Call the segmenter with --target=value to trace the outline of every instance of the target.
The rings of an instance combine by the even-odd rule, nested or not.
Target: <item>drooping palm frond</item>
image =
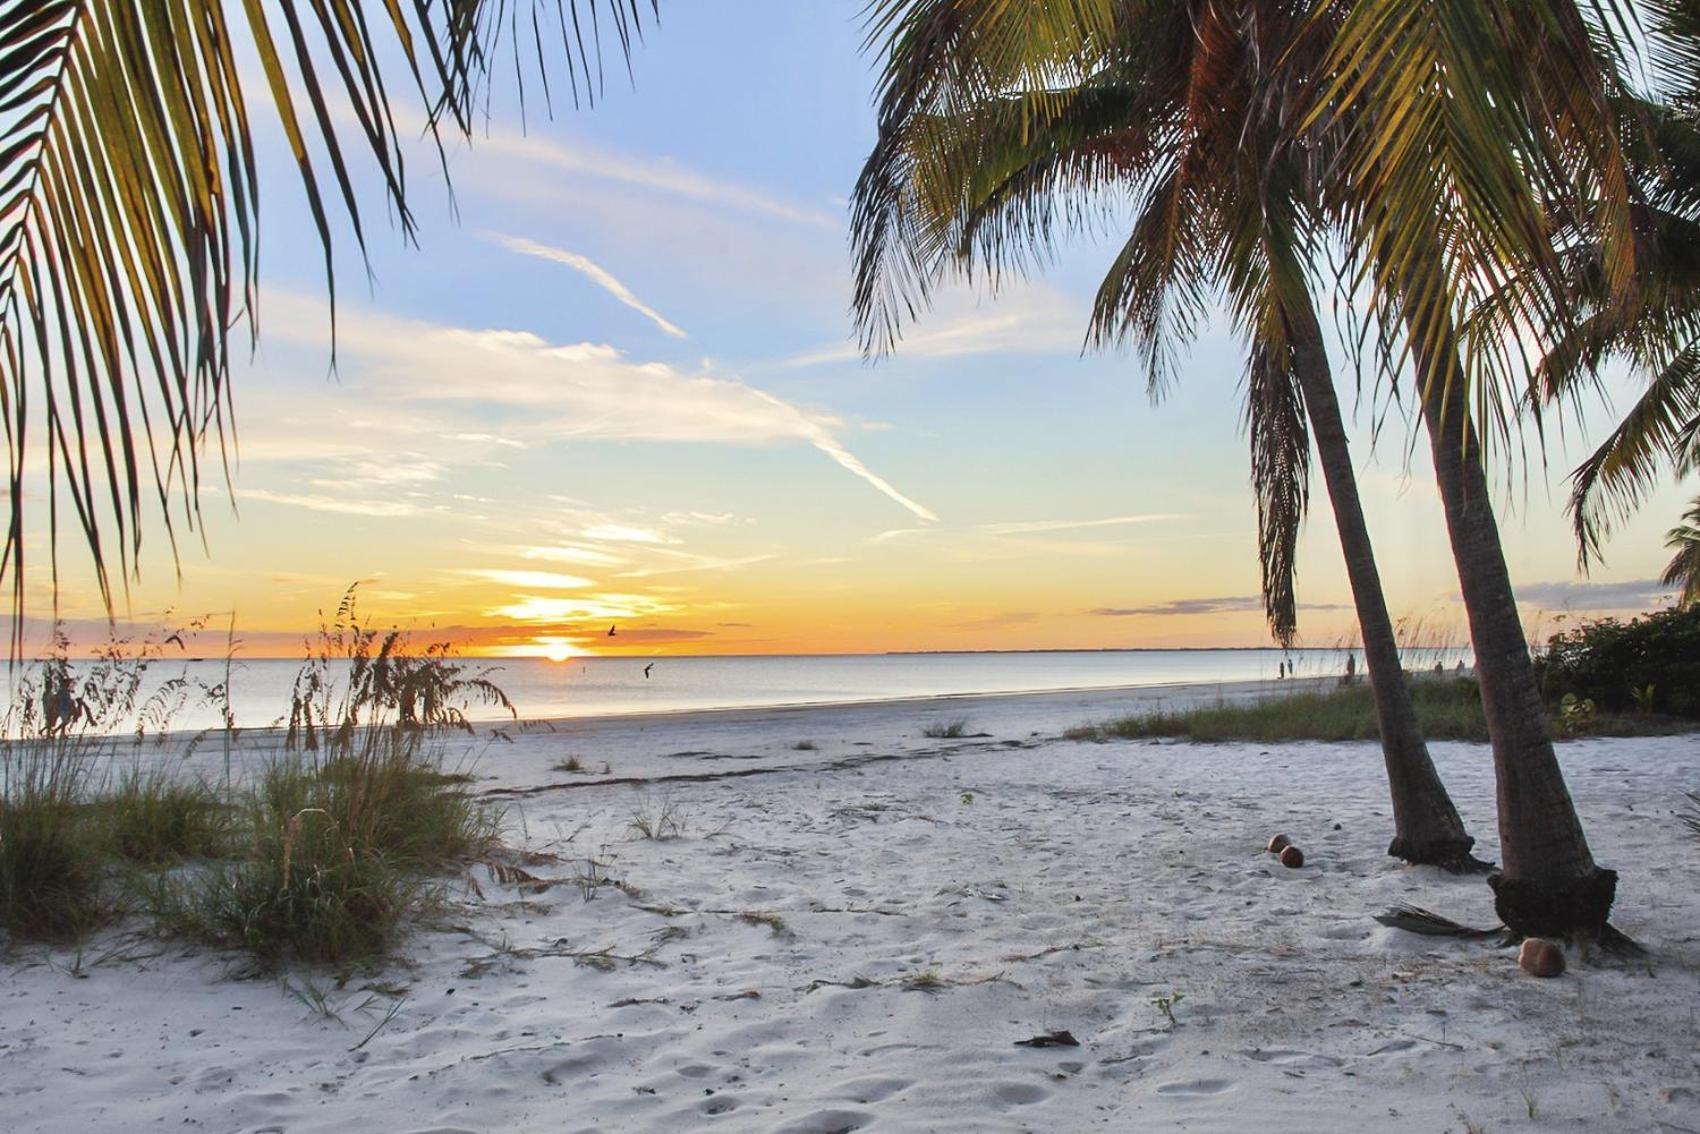
[[[1297,132],[1304,72],[1279,69],[1295,42],[1328,34],[1299,5],[1199,5],[1178,0],[1124,5],[1109,34],[1067,35],[1018,23],[1022,34],[1057,37],[1020,53],[999,40],[994,59],[983,66],[950,53],[963,43],[957,23],[972,6],[923,3],[910,4],[911,39],[892,42],[905,61],[887,64],[880,137],[858,183],[851,233],[858,275],[855,308],[866,348],[885,351],[942,279],[955,275],[997,281],[1047,260],[1060,240],[1131,212],[1131,220],[1097,293],[1086,339],[1088,347],[1129,346],[1141,360],[1154,396],[1166,388],[1178,356],[1223,296],[1250,345],[1246,400],[1266,610],[1275,637],[1290,642],[1296,627],[1296,542],[1308,500],[1309,437],[1288,334],[1292,304],[1310,305],[1307,243],[1317,222],[1302,215],[1325,163],[1323,131]],[[1006,10],[1046,6],[985,5]]]
[[[1685,522],[1667,532],[1666,547],[1676,551],[1660,579],[1663,584],[1682,588],[1677,600],[1678,606],[1685,608],[1700,604],[1700,498],[1684,515]]]
[[[1350,123],[1350,143],[1333,183],[1333,196],[1356,255],[1357,284],[1406,329],[1406,348],[1435,358],[1472,311],[1504,288],[1509,271],[1531,272],[1544,286],[1518,290],[1517,326],[1556,338],[1572,321],[1554,237],[1558,220],[1586,217],[1602,254],[1603,277],[1614,303],[1634,305],[1636,248],[1630,212],[1637,194],[1616,108],[1624,87],[1618,71],[1633,39],[1631,5],[1608,0],[1549,0],[1361,0],[1349,7],[1310,115]],[[1476,419],[1503,443],[1515,434],[1514,414],[1527,388],[1529,354],[1518,340],[1469,342],[1455,374],[1452,366],[1428,379],[1467,388]]]
[[[412,233],[402,150],[381,57],[397,48],[432,125],[468,130],[497,45],[526,36],[542,62],[546,27],[561,41],[574,93],[598,94],[603,36],[625,51],[643,22],[639,0],[387,0],[372,18],[358,0],[36,0],[0,5],[0,409],[8,439],[9,514],[0,572],[12,584],[14,649],[20,642],[29,498],[45,490],[55,583],[61,511],[67,511],[91,554],[101,593],[111,609],[113,569],[126,584],[136,571],[146,513],[156,508],[174,555],[179,527],[195,527],[209,447],[223,460],[232,425],[229,374],[230,331],[245,322],[254,334],[260,188],[253,136],[254,105],[270,102],[291,152],[320,241],[334,310],[333,223],[339,213],[363,254],[367,238],[357,165],[374,167],[404,237]],[[238,63],[249,50],[259,60],[264,90],[251,91]]]

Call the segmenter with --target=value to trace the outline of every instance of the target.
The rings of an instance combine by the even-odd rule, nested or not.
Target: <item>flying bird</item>
[[[654,667],[655,663],[651,662],[645,666],[643,672],[647,680],[650,676],[650,672]]]
[[[608,637],[616,636],[616,625],[611,624],[607,632]]]

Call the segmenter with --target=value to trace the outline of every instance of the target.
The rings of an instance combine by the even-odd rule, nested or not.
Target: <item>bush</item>
[[[382,955],[437,891],[425,881],[426,874],[485,853],[497,839],[496,814],[469,797],[422,750],[422,733],[393,725],[357,729],[324,760],[292,755],[269,766],[250,791],[243,826],[248,841],[238,849],[239,860],[157,887],[154,902],[155,915],[163,932],[245,951],[266,963],[282,960],[340,964]]]
[[[135,863],[153,866],[173,864],[188,858],[217,856],[226,849],[231,821],[230,811],[209,785],[200,781],[179,781],[158,767],[147,771],[133,766],[109,792],[101,794],[89,807],[97,841],[115,856]]]
[[[90,767],[77,745],[63,739],[31,738],[5,741],[0,756],[0,925],[13,937],[55,940],[74,938],[105,919],[110,912],[102,894],[102,871],[99,854],[89,839],[82,812]]]
[[[1603,710],[1657,712],[1700,720],[1700,608],[1661,611],[1624,622],[1612,618],[1588,623],[1551,637],[1535,663],[1545,697],[1556,703],[1569,693],[1582,701],[1592,700]]]
[[[1093,740],[1180,737],[1198,741],[1252,740],[1262,742],[1301,740],[1349,741],[1378,738],[1379,730],[1373,696],[1366,684],[1313,692],[1131,717],[1069,730],[1065,735],[1070,739]],[[1486,740],[1487,732],[1476,682],[1471,678],[1414,679],[1409,686],[1422,731],[1430,739]]]

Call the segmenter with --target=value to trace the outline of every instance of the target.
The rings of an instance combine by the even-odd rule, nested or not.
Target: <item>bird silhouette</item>
[[[650,672],[654,667],[654,663],[652,662],[645,666],[643,672],[647,680],[650,676]]]
[[[607,636],[616,636],[616,626],[613,624],[611,624],[607,632]]]

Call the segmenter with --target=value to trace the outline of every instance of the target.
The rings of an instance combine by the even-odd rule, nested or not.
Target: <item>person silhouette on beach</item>
[[[42,709],[46,735],[51,738],[64,736],[84,714],[84,706],[76,697],[73,681],[67,667],[62,664],[48,666],[45,674],[42,693]]]

